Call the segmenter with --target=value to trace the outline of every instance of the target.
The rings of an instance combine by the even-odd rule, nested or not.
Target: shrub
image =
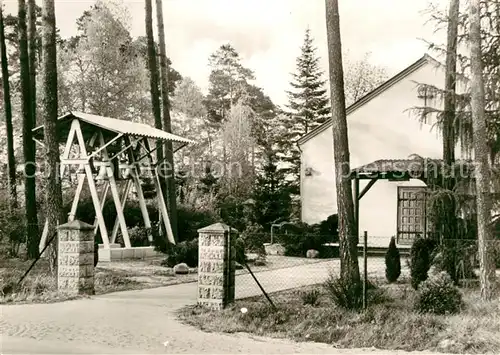
[[[475,241],[467,240],[444,240],[437,248],[435,256],[432,263],[436,268],[438,270],[447,272],[452,279],[455,285],[458,285],[460,279],[472,279],[477,277],[474,272],[473,257],[476,252],[477,254],[477,247]]]
[[[263,244],[269,241],[270,236],[264,231],[263,227],[257,224],[253,223],[249,225],[245,229],[241,234],[240,238],[244,243],[246,251],[255,252],[259,254],[265,253],[264,246]]]
[[[8,252],[9,256],[14,257],[19,257],[20,246],[26,241],[26,227],[25,222],[26,220],[22,209],[17,209],[9,213],[8,206],[7,206],[0,206],[0,240],[7,239],[9,247]]]
[[[304,291],[301,293],[301,297],[303,305],[308,305],[315,306],[319,305],[319,298],[321,294],[319,290],[317,289],[310,289],[312,290]]]
[[[198,240],[197,238],[190,241],[186,241],[173,245],[169,244],[167,247],[167,259],[161,264],[165,266],[172,267],[180,263],[186,263],[190,267],[198,267]]]
[[[443,271],[434,275],[420,284],[415,305],[416,310],[422,313],[447,314],[459,313],[462,303],[462,296],[458,288],[453,283],[452,278],[445,272]]]
[[[148,234],[148,230],[147,229],[143,227],[136,226],[129,229],[128,230],[130,240],[131,244],[132,247],[149,246]]]
[[[420,238],[415,240],[411,248],[410,255],[410,266],[411,284],[414,289],[418,289],[419,284],[427,279],[429,270],[431,265],[431,255],[433,247],[433,243],[428,239],[424,239]]]
[[[396,245],[395,239],[396,238],[392,237],[390,242],[389,247],[385,256],[385,260],[386,268],[385,272],[388,282],[392,283],[396,281],[399,277],[401,273],[401,265],[400,254],[398,249]]]
[[[334,242],[338,242],[339,238],[338,237],[338,215],[336,214],[332,214],[334,215],[331,215],[325,220],[319,223],[319,234],[325,236],[330,237],[330,238],[329,242],[334,243]]]
[[[194,239],[198,237],[198,233],[197,230],[210,225],[217,222],[217,218],[214,213],[208,210],[202,209],[196,209],[190,206],[186,206],[180,205],[178,209],[177,217],[178,241],[189,241]]]
[[[332,274],[330,275],[323,285],[328,295],[334,304],[342,308],[352,310],[360,310],[363,306],[363,283],[350,283],[343,280]],[[375,285],[368,281],[367,290],[368,303],[381,302],[385,299],[380,293]]]
[[[236,250],[235,261],[237,262],[241,265],[244,265],[246,262],[245,243],[241,237],[238,237],[235,241],[235,252]]]
[[[315,225],[311,226],[305,223],[298,223],[293,225],[285,225],[282,229],[281,233],[278,238],[279,242],[285,247],[285,254],[288,256],[305,257],[307,250],[312,249],[316,250],[320,252],[320,257],[323,257],[327,255],[323,246],[324,243],[331,242],[333,236],[322,234],[320,234],[320,229]]]

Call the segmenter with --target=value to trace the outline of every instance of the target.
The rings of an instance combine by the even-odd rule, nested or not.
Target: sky
[[[276,104],[283,105],[287,103],[286,93],[304,37],[305,30],[309,26],[325,73],[328,68],[324,0],[163,0],[163,8],[167,47],[167,55],[171,58],[173,67],[183,75],[191,77],[205,93],[208,88],[208,58],[221,44],[231,43],[241,55],[243,64],[255,72],[256,79],[255,84],[263,88]],[[421,12],[428,8],[429,0],[339,0],[342,49],[351,61],[360,59],[369,51],[372,63],[386,68],[392,76],[414,62],[427,52],[427,46],[421,39],[444,43],[444,33],[434,33],[433,24],[426,23],[429,17]],[[94,0],[55,0],[56,12],[56,23],[63,38],[76,33],[75,20],[93,4]],[[130,13],[130,29],[133,36],[145,35],[144,0],[122,0]],[[17,12],[17,0],[4,0],[7,12]],[[446,6],[446,0],[432,0],[436,4]]]

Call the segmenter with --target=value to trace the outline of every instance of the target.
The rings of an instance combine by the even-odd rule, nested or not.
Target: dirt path
[[[196,302],[196,282],[153,289],[122,292],[62,303],[2,306],[0,325],[2,354],[26,353],[35,354],[49,353],[80,354],[85,353],[100,354],[119,353],[152,354],[175,353],[252,353],[286,354],[296,353],[341,354],[386,354],[388,351],[360,350],[339,350],[325,344],[309,343],[300,343],[284,340],[256,337],[245,334],[228,334],[206,333],[178,322],[174,313],[179,308]],[[290,279],[292,288],[307,279],[310,284],[325,276],[324,271],[336,266],[334,262],[326,262],[258,273],[260,280],[268,286],[275,280]],[[241,284],[238,296],[247,296],[256,293],[254,287],[249,284],[249,275],[237,276],[237,284]],[[283,284],[277,288],[287,287]]]

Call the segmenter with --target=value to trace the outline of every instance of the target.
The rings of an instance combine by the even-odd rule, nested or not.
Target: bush
[[[215,214],[209,210],[201,209],[196,209],[192,207],[180,205],[178,208],[177,220],[178,236],[178,241],[189,241],[197,238],[198,234],[197,230],[210,225],[217,222],[218,220]]]
[[[24,211],[19,208],[9,213],[8,206],[1,205],[0,208],[0,240],[8,240],[8,256],[13,257],[18,257],[21,245],[26,242],[26,228]]]
[[[319,298],[321,294],[319,290],[317,289],[310,289],[312,290],[304,291],[301,293],[301,297],[303,305],[308,305],[315,306],[319,305]]]
[[[236,253],[235,257],[235,261],[241,265],[244,265],[246,262],[245,243],[241,237],[238,237],[235,241],[235,251]]]
[[[327,257],[326,248],[322,245],[329,242],[334,238],[330,235],[320,234],[320,230],[316,224],[311,226],[305,223],[298,223],[293,225],[285,225],[282,229],[281,233],[277,239],[284,247],[286,256],[305,257],[307,250],[312,249],[316,250],[320,252],[320,257]]]
[[[342,308],[350,310],[360,310],[363,305],[363,284],[362,282],[355,284],[349,283],[339,278],[332,274],[330,275],[323,285],[333,303]],[[379,302],[384,298],[381,294],[376,292],[379,289],[372,283],[368,281],[367,290],[367,302],[372,303],[375,301]]]
[[[259,254],[265,254],[264,246],[263,244],[269,241],[270,235],[265,232],[262,226],[255,224],[249,224],[241,234],[240,238],[244,243],[246,251],[255,252]]]
[[[476,240],[443,240],[443,243],[438,246],[432,263],[436,268],[438,270],[447,272],[452,279],[455,285],[458,285],[460,279],[473,279],[477,277],[474,272],[474,266],[472,261],[477,251]]]
[[[431,255],[433,248],[433,242],[428,239],[418,238],[420,239],[415,240],[411,248],[410,255],[410,266],[411,284],[414,289],[418,289],[419,284],[427,279],[429,270],[431,265]]]
[[[387,251],[385,256],[385,260],[386,268],[385,272],[387,280],[390,283],[396,282],[399,277],[401,273],[401,265],[400,254],[398,249],[396,245],[395,239],[396,238],[392,237]]]
[[[458,313],[462,305],[462,296],[458,288],[453,283],[452,278],[445,272],[443,271],[434,275],[420,284],[415,305],[416,310],[422,313],[432,313],[441,315]]]
[[[136,226],[129,229],[128,230],[131,246],[134,247],[149,246],[148,234],[148,230],[147,229],[143,227]]]
[[[186,241],[173,245],[169,244],[166,251],[167,257],[161,265],[172,267],[180,263],[186,263],[190,267],[198,267],[198,240],[197,238],[190,241]]]

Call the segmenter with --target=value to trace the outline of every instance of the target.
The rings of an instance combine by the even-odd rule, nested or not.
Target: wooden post
[[[148,240],[151,246],[153,244],[152,227],[149,214],[143,192],[141,184],[139,177],[140,176],[140,172],[138,164],[141,162],[136,157],[140,150],[141,140],[137,140],[137,150],[134,150],[129,138],[126,135],[125,140],[126,143],[129,147],[127,153],[129,158],[129,162],[132,166],[130,173],[136,192],[144,222],[145,227],[148,232]]]
[[[87,160],[87,162],[84,166],[86,175],[93,203],[98,224],[101,231],[101,235],[103,243],[105,248],[109,248],[109,239],[102,212],[100,205],[99,197],[97,191],[92,171],[90,165]],[[76,122],[76,134],[78,142],[80,148],[80,152],[81,158],[87,158],[87,152],[83,136],[80,125],[78,120],[74,120],[73,122]]]
[[[122,194],[121,199],[122,208],[126,208],[125,207],[129,193],[130,193],[130,189],[132,185],[132,180],[128,179],[125,183]],[[119,222],[118,215],[115,219],[115,220],[111,236],[111,244],[115,243],[118,232],[119,226]]]
[[[106,164],[107,175],[112,196],[114,202],[121,231],[125,247],[130,248],[131,246],[130,239],[129,237],[120,197],[117,186],[114,172],[110,164]],[[100,147],[104,162],[110,163],[111,161],[109,157],[104,139],[102,132],[100,132],[99,135]],[[116,156],[115,159],[119,159]]]
[[[359,205],[360,201],[359,194],[360,196],[359,187],[359,180],[357,176],[355,176],[353,182],[354,186],[353,190],[354,198],[353,196],[354,208],[355,218],[356,230],[355,228],[356,235],[356,239],[359,241],[360,232],[359,231],[360,226],[359,219]]]
[[[364,263],[363,266],[364,270],[363,271],[364,275],[363,282],[363,309],[367,309],[367,289],[368,283],[367,262],[367,231],[364,231],[364,236],[363,259]]]
[[[175,244],[175,241],[171,227],[167,209],[165,201],[163,197],[161,186],[156,165],[154,164],[149,143],[146,138],[144,141],[145,149],[148,154],[148,158],[153,176],[153,180],[155,185],[159,207],[159,212],[163,221],[166,231],[168,240],[171,244]]]

